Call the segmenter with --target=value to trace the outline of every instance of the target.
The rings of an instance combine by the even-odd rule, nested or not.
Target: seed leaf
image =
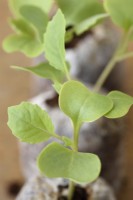
[[[50,64],[55,68],[59,70],[64,71],[65,67],[66,67],[65,58],[65,49],[64,45],[65,35],[65,20],[63,15],[61,11],[59,9],[58,11],[51,21],[48,24],[46,32],[44,36],[44,45],[45,55]]]
[[[71,118],[74,124],[80,124],[83,122],[90,122],[94,121],[103,116],[113,107],[113,103],[112,100],[105,96],[98,94],[92,92],[87,89],[84,85],[79,82],[75,81],[68,81],[68,82],[64,84],[61,90],[59,98],[59,104],[62,111]]]
[[[12,131],[14,135],[22,141],[29,143],[33,143],[33,144],[45,141],[49,139],[52,135],[53,132],[54,134],[54,128],[52,122],[47,113],[43,110],[37,105],[33,105],[33,104],[26,102],[24,102],[19,105],[10,107],[8,109],[8,114],[9,118],[8,125],[9,127]]]
[[[99,158],[96,155],[88,153],[83,153],[75,152],[64,147],[60,144],[54,142],[46,147],[40,154],[38,158],[38,165],[42,173],[47,176],[51,178],[56,178],[61,177],[69,179],[75,182],[82,183],[88,183],[94,181],[98,176],[100,172],[101,166]]]
[[[67,24],[68,25],[74,25],[79,23],[92,16],[102,13],[104,13],[104,10],[102,4],[97,1],[99,0],[88,0],[78,1],[78,3],[77,4],[77,0],[56,0],[57,3],[59,7],[62,11],[64,13]]]
[[[105,8],[110,15],[112,19],[114,22],[115,23],[126,30],[128,30],[132,25],[133,27],[133,1],[131,0],[105,0],[104,3]]]
[[[130,108],[133,104],[133,97],[130,96],[121,92],[117,91],[113,91],[109,93],[108,96],[113,101],[114,105],[113,107],[106,115],[107,118],[118,118],[123,116],[127,114]]]

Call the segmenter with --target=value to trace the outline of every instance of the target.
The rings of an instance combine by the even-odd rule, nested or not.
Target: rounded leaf
[[[121,92],[117,91],[113,91],[109,93],[108,96],[113,102],[114,104],[113,108],[106,114],[107,119],[108,118],[118,118],[123,116],[127,114],[130,108],[133,104],[133,97],[130,96]]]
[[[110,15],[112,19],[114,22],[115,23],[126,30],[128,30],[132,25],[133,27],[133,0],[105,0],[104,2],[105,8]]]
[[[112,100],[107,97],[106,96],[94,93],[88,90],[89,89],[79,82],[75,81],[68,81],[68,82],[64,84],[61,90],[59,98],[59,104],[62,111],[71,118],[74,124],[80,124],[83,122],[91,122],[96,120],[105,115],[108,111],[112,109],[113,105],[113,104]]]
[[[101,164],[99,159],[96,155],[88,153],[83,153],[75,152],[64,147],[60,144],[54,142],[46,147],[40,154],[38,158],[38,165],[42,173],[50,178],[56,178],[61,177],[69,179],[75,182],[82,183],[89,183],[95,180],[99,175],[101,168]]]

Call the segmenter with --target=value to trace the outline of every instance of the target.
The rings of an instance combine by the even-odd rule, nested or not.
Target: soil
[[[77,44],[78,46],[78,42],[86,37],[87,37],[92,34],[94,33],[90,30],[88,31],[87,31],[80,35],[76,35],[74,32],[73,38],[71,42],[67,42],[65,45],[66,50],[67,49],[76,47]],[[66,31],[67,30],[70,30],[74,27],[67,27]]]
[[[89,195],[85,189],[78,186],[76,186],[74,193],[73,200],[89,200]],[[69,199],[65,196],[61,195],[58,199],[59,200],[67,200]],[[59,193],[61,193],[64,187],[60,186],[62,187],[59,187]],[[67,187],[68,189],[68,186]]]
[[[53,107],[57,107],[58,105],[58,98],[59,96],[56,92],[54,96],[54,97],[45,101],[45,102],[48,106],[52,108]]]

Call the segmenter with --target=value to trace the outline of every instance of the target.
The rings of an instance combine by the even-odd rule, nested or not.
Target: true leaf
[[[128,30],[132,25],[133,27],[133,1],[131,0],[105,0],[104,3],[105,8],[110,15],[112,19],[114,22],[115,23],[126,30]]]
[[[69,138],[65,136],[62,136],[62,141],[64,142],[65,146],[72,147],[73,147],[73,141]]]
[[[94,121],[103,116],[113,107],[113,102],[107,97],[106,96],[94,93],[88,90],[89,89],[79,82],[75,81],[68,81],[68,82],[64,84],[61,90],[59,98],[59,104],[62,111],[71,118],[74,124],[79,124],[79,125],[83,122],[90,122]]]
[[[65,43],[66,43],[70,42],[73,38],[74,37],[74,33],[75,29],[74,28],[70,28],[72,29],[67,30],[65,36]]]
[[[50,9],[53,2],[53,0],[9,0],[9,4],[12,11],[15,16],[20,16],[20,12],[19,12],[21,7],[25,5],[29,5],[36,6],[39,8],[41,8],[44,12],[48,13]]]
[[[84,0],[76,2],[78,1],[76,0],[56,0],[56,1],[58,5],[61,9],[65,16],[66,22],[67,20],[67,25],[74,25],[79,23],[92,16],[102,13],[104,13],[104,10],[102,4],[97,0]]]
[[[48,21],[48,17],[42,9],[38,7],[31,5],[32,6],[26,5],[28,6],[23,6],[20,8],[20,12],[23,17],[35,27],[37,32],[38,32],[41,39],[41,40],[43,39],[43,35],[46,29]]]
[[[133,98],[130,96],[121,92],[117,91],[113,91],[109,93],[108,96],[113,102],[114,104],[113,108],[106,114],[107,119],[108,118],[118,118],[123,116],[126,115],[130,108],[133,104]]]
[[[35,34],[35,32],[33,28],[23,19],[12,19],[11,21],[10,19],[10,24],[17,33],[22,33],[27,35],[31,35],[34,36]]]
[[[82,183],[88,183],[94,181],[98,176],[100,172],[101,166],[99,158],[96,155],[88,153],[83,153],[75,152],[64,147],[60,144],[54,142],[46,147],[40,154],[38,158],[38,165],[42,173],[50,178],[56,178],[61,177],[69,179],[75,182]]]
[[[9,127],[12,131],[15,136],[21,140],[28,143],[37,143],[45,141],[49,139],[52,135],[53,132],[54,134],[54,128],[50,118],[49,118],[48,114],[37,105],[33,105],[33,104],[26,102],[24,102],[19,105],[10,107],[8,109],[8,115],[9,119],[8,124]]]
[[[53,85],[53,87],[58,94],[60,93],[62,86],[63,85],[58,82],[55,82]]]
[[[104,13],[103,14],[99,14],[91,17],[83,21],[75,26],[75,31],[77,35],[79,35],[88,30],[99,23],[99,22],[110,15]]]
[[[43,50],[43,46],[38,40],[33,37],[28,35],[21,34],[19,35],[11,35],[6,38],[3,43],[3,49],[4,47],[5,51],[10,52],[14,52],[19,51],[30,57],[34,57],[39,55],[41,54]]]
[[[64,76],[64,75],[61,71],[54,68],[50,65],[47,63],[42,63],[38,65],[33,67],[23,67],[13,66],[12,68],[19,70],[21,70],[31,72],[34,74],[39,76],[45,78],[52,80],[53,82],[57,81],[61,82],[63,80]]]
[[[59,70],[64,71],[66,66],[65,59],[65,49],[64,45],[65,35],[65,20],[63,15],[61,11],[59,9],[58,11],[51,21],[48,24],[46,32],[44,36],[44,45],[45,55],[50,64],[55,68]]]

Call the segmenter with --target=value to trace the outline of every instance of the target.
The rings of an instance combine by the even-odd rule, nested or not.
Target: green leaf
[[[15,16],[20,16],[20,12],[19,11],[22,6],[26,5],[37,6],[37,7],[42,9],[44,12],[48,13],[54,1],[52,0],[9,0],[9,5],[11,10]]]
[[[91,17],[76,25],[75,27],[75,31],[77,35],[79,35],[93,27],[99,23],[104,19],[110,15],[104,13],[103,14],[99,14]]]
[[[62,140],[64,143],[66,147],[73,147],[73,141],[69,138],[65,136],[62,136]]]
[[[53,85],[53,87],[58,94],[60,93],[62,86],[63,85],[58,82],[55,82]]]
[[[67,30],[65,36],[65,43],[66,43],[70,42],[73,38],[74,37],[74,33],[75,29],[74,28],[70,28],[72,29]]]
[[[62,111],[71,118],[74,124],[82,124],[82,122],[90,122],[94,121],[103,116],[110,110],[111,110],[113,106],[113,102],[108,97],[98,94],[92,92],[87,89],[84,85],[79,82],[75,81],[68,81],[68,82],[64,84],[61,90],[59,98],[59,104]]]
[[[45,55],[50,64],[55,68],[59,70],[64,71],[66,66],[65,59],[65,49],[64,45],[65,35],[65,20],[63,15],[61,11],[59,9],[58,11],[51,21],[48,24],[46,32],[44,36],[44,45]]]
[[[62,82],[62,81],[64,77],[64,75],[61,71],[54,68],[50,65],[47,63],[42,63],[38,65],[33,67],[23,67],[13,66],[12,68],[19,70],[21,70],[31,72],[34,74],[39,76],[45,78],[52,80],[54,82],[59,81],[57,82]]]
[[[100,172],[101,166],[99,158],[96,155],[88,153],[83,153],[75,152],[64,147],[60,144],[54,142],[46,147],[41,153],[38,158],[38,165],[42,173],[50,178],[56,178],[61,177],[69,179],[75,182],[82,183],[89,183],[95,180],[98,176]]]
[[[43,35],[46,29],[48,21],[48,17],[41,8],[39,8],[35,6],[31,6],[27,5],[28,6],[23,6],[20,8],[20,12],[22,16],[36,28],[36,30],[38,33],[41,39],[42,41],[43,39]]]
[[[105,0],[104,3],[105,8],[110,15],[114,23],[115,23],[126,30],[128,30],[132,25],[133,27],[133,0]]]
[[[14,30],[18,33],[22,33],[28,35],[35,36],[35,32],[33,28],[23,19],[19,19],[15,20],[17,19],[12,19],[10,22],[10,24]]]
[[[30,57],[35,57],[41,54],[43,50],[43,45],[36,39],[30,36],[26,35],[11,35],[9,36],[4,40],[3,45],[4,50],[8,52],[14,52],[19,51]]]
[[[33,105],[33,104],[26,102],[24,102],[19,105],[10,107],[8,109],[8,118],[9,116],[8,125],[9,127],[12,131],[15,136],[21,140],[28,143],[37,143],[45,141],[49,139],[52,135],[53,132],[54,134],[54,128],[50,118],[49,118],[48,114],[37,105]]]
[[[60,7],[65,16],[66,22],[67,20],[67,25],[74,25],[79,23],[92,16],[102,13],[104,13],[104,10],[102,4],[97,0],[84,0],[76,2],[78,1],[76,0],[56,0],[57,4],[58,2],[59,9]]]
[[[121,92],[117,91],[113,91],[109,93],[108,96],[113,102],[114,104],[114,106],[106,115],[107,118],[118,118],[123,116],[127,114],[130,108],[133,104],[133,97],[130,96]]]

